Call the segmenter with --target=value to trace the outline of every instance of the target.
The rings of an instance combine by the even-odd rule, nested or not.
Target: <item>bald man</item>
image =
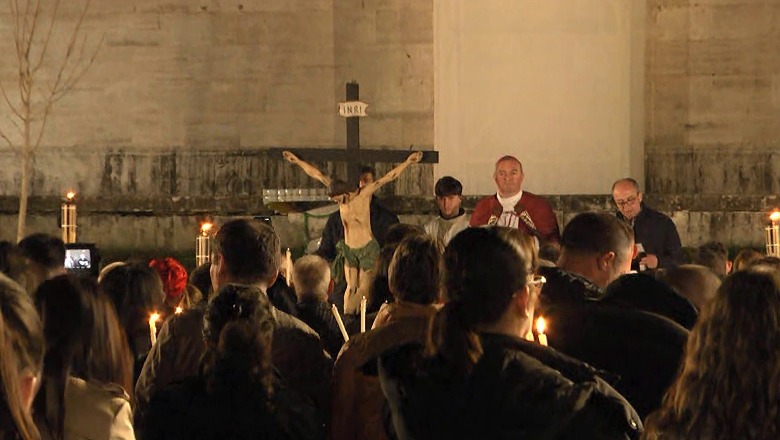
[[[618,209],[617,216],[628,223],[634,229],[635,241],[638,249],[637,260],[632,264],[632,268],[641,270],[662,268],[666,269],[674,267],[684,262],[685,256],[676,227],[670,217],[646,206],[641,199],[643,195],[636,180],[629,178],[623,178],[614,183],[612,189],[613,200]]]
[[[477,204],[470,220],[470,227],[489,225],[506,226],[520,229],[538,238],[541,245],[549,244],[558,247],[560,242],[560,233],[556,217],[549,203],[544,199],[529,192],[522,190],[524,175],[521,162],[515,156],[504,156],[496,162],[494,177],[497,187],[497,193],[481,200]]]

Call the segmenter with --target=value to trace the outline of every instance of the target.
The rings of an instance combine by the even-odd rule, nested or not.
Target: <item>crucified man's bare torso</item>
[[[360,260],[366,255],[378,254],[379,249],[372,232],[370,218],[370,204],[373,194],[385,184],[396,179],[410,164],[419,162],[422,158],[422,152],[413,152],[405,161],[377,180],[367,184],[362,188],[339,194],[332,194],[331,199],[338,203],[344,230],[344,247],[337,258],[344,258],[344,272],[347,282],[347,289],[345,293],[345,313],[354,313],[357,309],[362,296],[368,296],[367,290],[370,278],[370,273],[373,265],[367,256],[365,262]],[[302,168],[309,176],[318,180],[329,189],[333,183],[330,177],[326,176],[318,169],[312,165],[300,159],[291,152],[285,151],[282,156],[288,161]]]

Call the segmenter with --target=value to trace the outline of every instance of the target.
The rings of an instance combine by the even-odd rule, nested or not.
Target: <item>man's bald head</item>
[[[498,188],[499,195],[503,197],[513,197],[521,191],[524,175],[521,163],[515,156],[507,155],[500,158],[496,163],[494,174],[494,179]]]

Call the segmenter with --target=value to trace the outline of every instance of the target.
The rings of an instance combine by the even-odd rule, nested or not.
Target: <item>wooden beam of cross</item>
[[[293,151],[306,161],[329,162],[347,162],[347,181],[356,184],[359,180],[361,164],[370,163],[400,163],[406,160],[411,151],[396,150],[360,149],[360,141],[359,118],[365,116],[366,104],[359,101],[359,86],[357,82],[348,82],[346,86],[346,102],[339,103],[339,114],[346,118],[346,149],[319,148],[274,148],[268,149],[269,157],[282,159],[282,152],[288,150]],[[423,151],[422,163],[438,163],[438,151]]]

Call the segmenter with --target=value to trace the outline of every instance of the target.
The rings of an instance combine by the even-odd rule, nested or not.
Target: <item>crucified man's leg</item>
[[[347,286],[344,296],[344,314],[356,314],[359,310],[359,299],[357,294],[359,286],[359,269],[352,266],[345,262],[344,269]],[[357,306],[353,305],[357,297]]]

